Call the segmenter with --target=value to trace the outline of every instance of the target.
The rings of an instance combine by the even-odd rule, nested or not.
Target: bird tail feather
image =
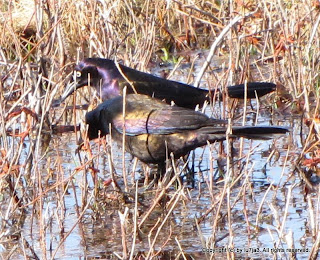
[[[247,91],[247,95],[246,93],[247,98],[251,98],[260,97],[265,95],[275,90],[277,86],[273,83],[265,82],[249,82],[251,83],[247,83],[247,85],[245,89],[245,84],[233,85],[235,86],[230,86],[227,88],[228,96],[232,98],[236,98],[243,99],[245,96],[245,91]]]
[[[288,132],[288,128],[269,126],[244,126],[242,127],[233,127],[232,130],[231,136],[238,137],[244,137],[250,139],[269,139],[273,138],[277,135],[282,134],[284,134]]]

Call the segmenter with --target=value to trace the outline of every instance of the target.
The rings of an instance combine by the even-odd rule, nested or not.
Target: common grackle
[[[123,97],[119,96],[105,101],[92,111],[87,113],[85,119],[88,126],[88,135],[89,139],[94,139],[109,134],[111,128],[111,136],[118,143],[122,144],[123,133],[125,133],[125,150],[146,163],[154,163],[159,164],[164,163],[167,154],[173,153],[176,158],[185,155],[190,151],[198,147],[206,145],[208,140],[211,143],[216,141],[225,139],[227,130],[226,121],[210,118],[205,114],[189,109],[176,106],[171,106],[165,103],[145,95],[137,94],[128,94],[125,99],[125,118],[123,121]],[[252,139],[267,139],[271,138],[273,134],[283,134],[289,131],[285,128],[268,126],[245,126],[241,127],[232,127],[231,137],[244,137]]]
[[[76,73],[76,85],[70,84],[65,90],[60,99],[56,104],[57,105],[62,102],[77,89],[89,85],[94,87],[103,101],[121,95],[125,86],[127,86],[127,94],[133,93],[144,94],[161,100],[165,99],[168,104],[172,101],[179,106],[193,109],[198,105],[203,105],[204,101],[209,99],[211,93],[207,90],[198,88],[182,83],[165,79],[127,67],[121,64],[117,67],[113,60],[98,58],[86,58],[75,67]],[[260,82],[252,82],[247,84],[247,97],[250,98],[260,97],[275,90],[276,85],[272,83]],[[227,89],[229,97],[236,98],[244,98],[245,94],[245,87],[243,83],[239,85],[229,86]]]

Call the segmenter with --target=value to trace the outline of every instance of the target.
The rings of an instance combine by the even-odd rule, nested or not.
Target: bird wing
[[[204,114],[195,111],[174,106],[165,106],[165,107],[158,109],[135,110],[131,112],[126,113],[125,120],[124,122],[122,116],[117,116],[113,121],[113,125],[118,131],[122,133],[125,126],[125,133],[128,135],[153,134],[169,134],[197,129],[198,129],[204,126],[211,126],[225,123],[225,121],[212,119],[208,117]]]

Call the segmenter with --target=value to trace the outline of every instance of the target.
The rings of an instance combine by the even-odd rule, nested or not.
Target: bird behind
[[[59,101],[59,105],[63,101],[76,90],[84,86],[93,86],[102,100],[107,100],[123,94],[124,87],[127,87],[127,94],[135,93],[142,94],[154,97],[160,100],[165,100],[170,104],[172,100],[177,106],[195,109],[194,108],[198,105],[202,106],[205,101],[210,101],[211,92],[207,90],[193,87],[193,86],[178,82],[169,80],[162,78],[130,68],[120,64],[116,65],[113,60],[98,58],[86,58],[75,67],[76,75],[76,86],[71,84],[66,88]],[[260,97],[275,90],[276,85],[272,83],[260,82],[247,83],[247,97],[250,98]],[[228,97],[237,98],[245,98],[245,85],[241,84],[227,87]]]

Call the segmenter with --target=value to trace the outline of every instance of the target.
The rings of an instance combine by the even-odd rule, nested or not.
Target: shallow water
[[[279,233],[288,234],[292,232],[294,248],[308,251],[296,254],[299,259],[308,257],[313,241],[310,232],[310,220],[309,209],[304,186],[294,168],[295,163],[302,149],[300,130],[302,121],[299,116],[272,115],[261,108],[258,125],[268,125],[272,122],[290,129],[290,134],[266,141],[252,141],[244,139],[242,152],[243,158],[239,158],[240,140],[233,142],[234,151],[235,173],[244,173],[230,191],[231,214],[229,227],[227,214],[228,210],[226,196],[219,212],[213,211],[199,224],[200,230],[198,230],[194,219],[198,219],[218,201],[217,197],[224,187],[219,174],[220,179],[216,178],[211,193],[208,185],[209,175],[218,171],[218,165],[216,160],[211,163],[211,158],[217,158],[221,144],[214,144],[209,147],[195,149],[195,188],[185,184],[184,192],[163,228],[153,250],[162,250],[162,257],[170,257],[180,252],[178,241],[184,253],[189,254],[196,258],[202,258],[206,256],[203,251],[213,250],[211,240],[216,240],[214,257],[226,257],[226,247],[230,246],[237,250],[236,257],[273,257],[272,250],[282,251],[292,247],[283,243],[284,239],[279,240]],[[115,253],[121,255],[123,251],[119,211],[123,213],[126,207],[131,215],[134,211],[134,204],[130,203],[120,207],[111,207],[105,200],[107,195],[113,194],[111,186],[99,189],[100,193],[94,194],[94,184],[92,175],[87,171],[73,171],[91,158],[87,152],[80,152],[80,158],[73,152],[77,149],[75,133],[54,136],[50,143],[46,156],[39,161],[41,173],[44,177],[48,175],[48,168],[51,168],[53,177],[48,179],[49,187],[62,178],[67,179],[72,175],[71,182],[67,182],[67,193],[60,199],[56,198],[57,194],[54,188],[43,196],[42,223],[37,222],[32,212],[32,208],[28,208],[22,234],[34,250],[36,255],[54,259],[116,258]],[[157,207],[150,218],[144,224],[135,245],[135,256],[148,254],[150,247],[148,234],[157,221],[165,216],[169,208]],[[108,156],[102,149],[99,154],[97,144],[91,142],[93,154],[100,157],[94,160],[94,167],[99,170],[96,177],[101,188],[110,175]],[[122,151],[113,143],[113,160],[118,181],[123,187],[122,172]],[[130,252],[133,233],[132,216],[127,224],[127,246]],[[134,180],[140,179],[146,167],[139,162],[134,175]],[[15,243],[2,243],[3,247],[0,251],[6,258]],[[90,206],[86,209],[79,224],[76,205],[85,206],[87,202]],[[131,155],[125,154],[126,171],[130,174],[133,165]],[[145,205],[150,206],[155,194],[149,191],[142,200]],[[167,194],[171,198],[175,193],[177,188],[171,187]],[[213,229],[216,215],[222,217],[217,224],[217,228]],[[147,209],[140,205],[139,212],[141,217]],[[15,252],[14,259],[24,259],[23,255]],[[254,117],[249,114],[247,121],[249,125],[254,121]],[[89,187],[89,194],[82,195],[85,186]],[[129,175],[129,185],[134,188],[134,182]],[[311,200],[317,203],[315,194],[310,194]],[[288,257],[288,253],[279,253],[278,257]],[[287,198],[290,188],[292,192],[289,201]],[[207,108],[206,113],[212,115],[211,109]],[[221,162],[226,164],[226,159],[222,157]],[[57,169],[57,160],[62,167]],[[269,154],[276,153],[268,160]],[[24,149],[28,149],[28,141]],[[287,216],[283,222],[286,210]],[[4,205],[1,210],[5,212]]]
[[[275,186],[267,193],[262,210],[262,215],[265,219],[259,221],[259,231],[248,235],[246,222],[243,213],[244,206],[243,201],[238,201],[233,209],[232,224],[234,237],[233,241],[234,247],[238,250],[249,250],[266,248],[275,249],[274,243],[277,239],[277,220],[271,217],[274,213],[271,208],[271,203],[278,215],[281,222],[285,207],[286,195],[288,187],[295,183],[299,184],[300,180],[296,178],[288,179],[293,170],[289,166],[293,164],[294,156],[288,158],[288,162],[284,166],[284,160],[287,150],[282,147],[287,144],[288,137],[284,136],[277,139],[262,142],[245,140],[244,154],[251,147],[256,147],[248,165],[253,169],[249,177],[252,186],[246,193],[246,207],[249,222],[254,226],[256,222],[256,213],[270,185]],[[59,259],[66,259],[82,257],[104,257],[115,252],[122,253],[119,218],[117,210],[105,210],[98,220],[92,220],[91,209],[85,215],[83,225],[84,234],[81,234],[78,224],[63,243],[55,257]],[[174,210],[169,222],[164,228],[162,235],[166,236],[171,226],[173,232],[172,237],[177,237],[186,254],[202,254],[202,246],[195,224],[195,219],[201,216],[211,206],[212,200],[208,191],[208,186],[204,183],[199,183],[199,177],[196,173],[197,185],[201,185],[201,195],[197,188],[189,190],[191,201],[185,204],[180,202]],[[289,203],[288,214],[284,230],[293,232],[295,248],[311,248],[312,243],[311,239],[306,239],[302,246],[301,242],[306,235],[309,217],[304,196],[303,185],[298,185],[293,189],[292,198],[295,204]],[[76,141],[73,134],[65,134],[61,137],[55,137],[64,169],[66,179],[77,164],[81,164],[73,154],[76,147]],[[51,231],[46,234],[46,246],[48,257],[50,257],[50,247],[56,248],[61,239],[57,225],[52,216],[56,210],[55,199],[51,204],[49,195],[45,203],[45,217],[49,223],[53,219]],[[65,219],[62,224],[68,232],[76,223],[77,219],[75,208],[74,194],[70,191],[70,195],[65,195]],[[24,228],[24,237],[34,242],[34,248],[40,250],[40,246],[34,241],[40,241],[38,228],[39,223],[33,223],[33,237],[29,233],[31,226],[30,219],[27,219]],[[209,148],[204,151],[200,148],[196,150],[196,162],[199,156],[203,154],[201,167],[203,178],[207,179],[209,164]],[[227,236],[216,244],[216,248],[225,248],[229,242],[227,223],[221,225],[215,235],[220,240],[223,236]],[[205,241],[212,237],[212,227],[214,216],[210,216],[200,224],[201,232]],[[76,196],[81,204],[81,193],[79,186],[83,181],[81,172],[73,177],[76,185]],[[280,159],[267,162],[267,158],[272,150],[271,146],[275,144],[280,153]],[[148,252],[149,246],[145,238],[138,242],[136,246],[137,251]],[[108,176],[108,171],[103,163],[97,167],[101,170],[98,175],[104,181]],[[178,250],[176,241],[170,241],[166,246],[166,251]],[[253,253],[249,251],[236,254],[244,256],[255,257],[261,256],[261,253]],[[152,227],[162,212],[158,212],[146,225]],[[121,155],[115,157],[117,164],[117,172],[121,174]],[[239,189],[235,188],[231,192],[231,200],[238,195]],[[129,154],[126,165],[130,165],[131,157]],[[226,205],[222,205],[222,212],[226,213]],[[215,184],[214,191],[223,187]],[[265,252],[264,256],[270,256],[270,252]],[[133,211],[133,205],[129,205],[130,210]],[[299,254],[299,258],[308,254]],[[91,177],[88,184],[92,186]],[[284,248],[282,244],[278,248]],[[114,146],[115,150],[120,148]],[[169,193],[174,193],[174,189]]]

